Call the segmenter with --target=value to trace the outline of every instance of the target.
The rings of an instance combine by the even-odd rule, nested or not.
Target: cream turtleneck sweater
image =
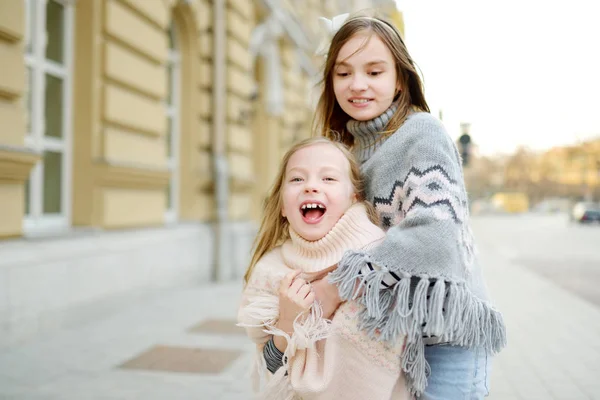
[[[244,291],[238,317],[240,325],[245,326],[249,336],[257,345],[257,361],[259,376],[265,377],[267,381],[260,394],[263,399],[276,400],[289,399],[322,400],[340,399],[349,400],[401,400],[410,399],[401,368],[400,359],[403,349],[403,341],[397,341],[393,344],[373,338],[359,328],[359,314],[365,309],[358,302],[350,301],[344,303],[339,307],[331,321],[321,318],[318,304],[314,305],[310,315],[304,322],[298,322],[294,327],[295,333],[290,337],[275,328],[279,312],[278,290],[281,279],[292,269],[299,269],[306,273],[315,273],[338,263],[347,250],[367,250],[379,244],[385,233],[369,220],[364,205],[359,203],[352,206],[325,237],[310,243],[290,229],[290,239],[264,256],[257,264]],[[288,347],[285,352],[288,362],[273,375],[267,371],[262,352],[263,347],[272,334],[286,336],[288,340]]]
[[[361,203],[357,203],[349,208],[328,233],[322,239],[315,241],[307,241],[290,228],[290,239],[283,244],[281,249],[285,264],[290,268],[308,273],[318,272],[336,264],[342,257],[345,251],[352,249],[358,249],[372,246],[374,242],[380,241],[383,237],[383,231],[369,220],[365,206]]]

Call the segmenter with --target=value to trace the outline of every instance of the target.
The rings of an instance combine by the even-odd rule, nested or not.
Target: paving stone
[[[214,374],[220,373],[241,355],[241,352],[232,350],[208,349],[157,345],[145,352],[121,365],[121,368],[131,369],[154,370],[170,372]]]
[[[245,335],[245,332],[243,328],[236,326],[236,320],[232,319],[209,319],[199,323],[188,330],[191,333],[196,333],[221,334],[228,334]]]

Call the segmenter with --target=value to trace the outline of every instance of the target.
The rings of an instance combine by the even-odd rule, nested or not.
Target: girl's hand
[[[331,272],[333,272],[336,268],[337,270],[337,264],[332,266],[316,272],[308,273],[302,273],[301,276],[304,279],[309,282],[312,282],[321,279],[325,277]]]
[[[315,281],[312,283],[313,289],[317,299],[321,304],[323,311],[323,317],[330,319],[339,306],[342,302],[340,298],[339,293],[337,286],[332,284],[328,282],[326,275],[325,277]]]
[[[280,283],[279,292],[279,303],[280,307],[278,324],[278,328],[289,334],[293,333],[293,323],[298,315],[310,309],[315,300],[315,295],[310,284],[306,281],[298,277],[300,271],[292,271],[285,276]]]

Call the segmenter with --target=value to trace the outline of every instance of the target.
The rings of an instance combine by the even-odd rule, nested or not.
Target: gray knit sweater
[[[383,140],[381,134],[395,111],[393,105],[388,111],[373,120],[364,122],[350,121],[346,127],[355,137],[354,149],[367,183],[367,200],[373,203],[381,220],[382,227],[387,230],[385,241],[375,249],[368,252],[347,252],[335,272],[330,275],[330,281],[338,284],[342,299],[357,298],[355,283],[359,279],[364,290],[360,300],[367,308],[361,319],[365,329],[374,335],[376,331],[384,340],[394,340],[400,334],[408,337],[402,365],[409,385],[413,393],[422,393],[425,387],[429,368],[424,356],[424,337],[432,336],[455,345],[484,348],[490,352],[497,352],[506,345],[505,330],[502,315],[491,305],[481,269],[475,260],[473,240],[469,226],[468,204],[460,158],[455,145],[439,121],[427,113],[412,113],[395,133]]]

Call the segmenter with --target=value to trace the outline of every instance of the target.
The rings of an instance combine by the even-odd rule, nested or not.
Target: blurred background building
[[[312,56],[320,40],[318,17],[376,7],[402,27],[402,18],[391,1],[173,0],[5,0],[0,3],[0,337],[7,343],[87,318],[114,303],[114,299],[157,288],[215,280],[242,279],[263,202],[283,151],[293,142],[310,135],[314,98],[311,94],[322,61]]]
[[[477,205],[475,212],[484,211],[479,207],[487,202],[496,204],[496,211],[507,212],[523,212],[531,210],[568,211],[576,201],[600,202],[600,138],[582,141],[571,145],[554,147],[544,151],[534,151],[526,147],[519,147],[512,154],[486,156],[477,154],[477,149],[473,148],[468,163],[465,167],[465,177],[471,200]],[[489,211],[489,207],[482,207]]]

